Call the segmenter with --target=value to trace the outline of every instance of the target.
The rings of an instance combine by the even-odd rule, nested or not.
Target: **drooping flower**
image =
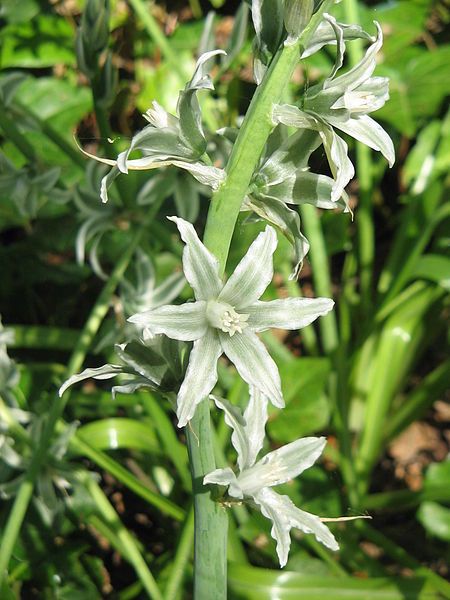
[[[338,550],[338,545],[333,535],[319,517],[296,507],[288,496],[276,493],[271,488],[294,478],[313,465],[321,454],[326,443],[325,438],[309,437],[297,440],[265,455],[258,462],[256,459],[263,445],[265,425],[267,420],[267,399],[255,388],[250,387],[250,400],[243,416],[239,409],[223,399],[211,396],[218,407],[224,411],[226,423],[233,429],[232,443],[237,452],[238,472],[237,476],[231,468],[217,469],[204,477],[204,484],[215,484],[228,487],[228,493],[231,498],[251,500],[256,503],[264,516],[272,521],[271,535],[277,541],[277,552],[281,568],[286,564],[290,546],[290,530],[295,527],[306,533],[313,533],[316,539],[332,550]]]
[[[221,49],[203,53],[198,59],[193,76],[180,93],[178,101],[178,117],[169,113],[155,101],[143,116],[150,124],[133,136],[129,148],[118,155],[117,160],[101,158],[82,150],[85,155],[112,167],[109,173],[102,179],[100,196],[103,202],[107,202],[108,198],[107,190],[120,173],[127,174],[129,170],[145,170],[172,165],[188,171],[201,183],[216,190],[225,178],[224,170],[213,166],[206,153],[207,141],[203,130],[201,112],[197,96],[198,90],[215,89],[205,67],[210,59],[219,54],[226,54]],[[141,154],[141,158],[130,158],[130,154],[138,150]]]
[[[348,156],[348,147],[345,141],[334,131],[335,127],[374,149],[381,152],[392,166],[395,160],[395,154],[392,140],[380,125],[368,115],[382,107],[388,98],[388,79],[384,77],[372,77],[376,64],[376,55],[382,46],[383,38],[380,26],[376,22],[377,36],[373,43],[367,50],[362,60],[346,73],[337,75],[343,63],[345,46],[342,27],[329,15],[325,16],[335,31],[337,43],[337,56],[335,65],[329,77],[324,81],[307,89],[301,109],[291,105],[278,105],[274,107],[273,114],[274,123],[281,123],[299,128],[312,129],[318,132],[322,140],[335,181],[332,192],[331,200],[336,201],[341,197],[343,189],[354,175],[354,168]]]
[[[284,406],[278,369],[256,333],[273,327],[287,329],[298,329],[309,324],[318,317],[329,312],[335,303],[329,298],[292,298],[263,302],[258,300],[273,278],[273,256],[277,243],[276,232],[269,225],[264,232],[259,234],[226,283],[220,280],[218,261],[199,239],[195,230],[191,224],[178,217],[169,217],[176,223],[185,245],[183,256],[183,265],[185,276],[194,291],[196,301],[175,306],[167,305],[135,315],[128,320],[144,328],[153,335],[164,334],[173,339],[194,342],[185,378],[177,396],[177,414],[181,428],[193,417],[197,404],[210,393],[217,381],[217,361],[223,352],[233,362],[242,378],[265,394],[274,405],[280,407]]]

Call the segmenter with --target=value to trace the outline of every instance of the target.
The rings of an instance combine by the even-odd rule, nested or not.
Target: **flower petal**
[[[365,114],[352,118],[345,122],[335,122],[334,126],[366,145],[373,149],[381,152],[388,162],[391,168],[395,161],[395,151],[393,143],[390,137],[382,127],[373,119]]]
[[[268,403],[268,398],[263,394],[254,386],[250,386],[250,399],[244,414],[245,428],[245,432],[248,443],[248,453],[246,461],[245,468],[251,467],[254,463],[258,454],[262,448],[265,437],[265,427],[268,417],[268,413],[267,409]]]
[[[334,301],[327,298],[288,298],[265,302],[256,302],[252,306],[242,309],[245,313],[250,315],[248,322],[249,327],[256,332],[264,331],[270,328],[276,328],[292,330],[299,329],[308,325],[320,316],[327,314],[333,307]]]
[[[74,384],[80,381],[91,378],[102,380],[112,378],[125,371],[124,366],[109,364],[107,364],[100,367],[84,369],[81,373],[73,375],[65,381],[58,391],[60,397],[67,389]]]
[[[370,78],[374,71],[376,66],[376,55],[383,43],[383,36],[381,28],[379,24],[375,21],[375,25],[377,29],[377,37],[375,41],[367,50],[362,60],[346,73],[335,78],[331,81],[327,80],[324,86],[326,88],[339,88],[343,92],[353,90]]]
[[[249,445],[249,441],[246,434],[244,419],[239,408],[233,405],[225,399],[212,395],[210,395],[218,408],[224,411],[225,422],[233,431],[231,437],[232,444],[237,453],[237,459],[239,470],[243,470],[248,465]]]
[[[178,394],[177,399],[177,407],[178,427],[183,427],[193,417],[196,407],[202,400],[208,396],[217,381],[217,363],[218,359],[222,353],[222,349],[219,340],[215,331],[209,328],[205,335],[201,338],[195,341],[189,358],[189,362],[185,377]]]
[[[224,352],[234,364],[242,378],[250,385],[254,385],[262,393],[267,396],[274,405],[280,408],[284,408],[284,401],[282,395],[280,378],[277,366],[267,351],[264,345],[259,339],[254,332],[246,328],[242,334],[237,333],[231,337],[226,333],[219,332],[220,339],[222,346]]]
[[[342,195],[345,187],[354,175],[355,171],[353,165],[348,156],[348,147],[345,141],[336,134],[331,126],[323,122],[319,132],[320,133],[331,170],[335,179],[331,199],[333,201],[338,201]]]
[[[267,454],[252,467],[244,472],[239,477],[239,481],[244,492],[248,495],[253,495],[263,488],[279,485],[293,479],[314,464],[321,454],[326,444],[326,438],[322,437],[308,437],[299,439]]]
[[[164,334],[173,339],[184,341],[190,341],[197,340],[205,335],[208,327],[206,319],[206,304],[203,300],[196,302],[191,302],[179,305],[167,305],[151,310],[131,316],[128,320],[129,321],[147,329],[153,335]]]
[[[291,505],[287,513],[291,526],[295,527],[306,533],[312,533],[320,543],[334,551],[338,551],[339,547],[337,542],[333,535],[328,528],[321,520],[318,516],[309,513],[298,508],[290,501]],[[283,496],[283,498],[288,498],[287,496]]]
[[[255,501],[260,507],[261,511],[264,516],[272,521],[271,537],[276,541],[277,545],[276,549],[280,564],[280,567],[284,567],[287,562],[291,542],[290,535],[290,525],[289,520],[284,513],[284,506],[280,496],[266,487],[253,497]]]
[[[309,242],[302,233],[300,229],[300,218],[297,212],[288,208],[286,204],[280,199],[264,195],[247,197],[241,209],[249,209],[254,211],[258,215],[279,229],[279,230],[288,240],[293,245],[295,265],[289,279],[295,279],[298,275],[302,266],[303,260],[309,249]]]
[[[186,243],[183,253],[183,268],[186,278],[193,289],[197,300],[207,300],[213,298],[217,298],[223,286],[218,274],[219,272],[219,265],[217,260],[214,256],[204,245],[200,240],[192,224],[178,217],[167,217],[172,221],[176,223],[182,239]]]
[[[272,280],[273,274],[273,254],[277,245],[277,237],[275,231],[272,227],[267,226],[264,232],[260,233],[250,247],[223,288],[219,295],[218,301],[225,302],[238,309],[243,306],[249,306],[259,298]]]
[[[243,495],[242,491],[239,486],[237,479],[233,471],[229,467],[224,469],[217,469],[206,475],[203,480],[204,485],[211,484],[215,484],[225,486],[229,486],[229,494],[236,498],[242,499]]]
[[[217,407],[225,412],[225,423],[232,428],[233,432],[231,438],[232,444],[237,453],[237,460],[240,472],[247,469],[253,465],[259,452],[262,447],[265,435],[265,425],[267,421],[267,398],[257,390],[254,386],[250,386],[250,399],[243,417],[239,408],[233,405],[225,399],[210,395]]]
[[[321,522],[320,518],[297,508],[288,496],[284,495],[280,495],[268,488],[263,488],[254,498],[255,502],[261,507],[262,514],[271,520],[273,524],[271,532],[272,537],[277,541],[277,552],[281,567],[285,566],[288,556],[290,545],[290,528],[295,527],[306,533],[313,533],[318,541],[333,550],[338,550],[338,545],[334,537],[326,526]]]

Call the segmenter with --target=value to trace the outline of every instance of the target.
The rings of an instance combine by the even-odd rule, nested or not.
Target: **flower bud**
[[[314,7],[314,0],[285,0],[284,15],[284,24],[288,34],[287,44],[294,43],[299,37],[309,22],[313,13]]]

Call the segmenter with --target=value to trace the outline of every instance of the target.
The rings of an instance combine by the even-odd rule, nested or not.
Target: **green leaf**
[[[450,92],[450,79],[442,76],[450,61],[450,45],[443,45],[432,51],[424,51],[418,56],[412,57],[401,71],[395,67],[387,65],[379,65],[378,74],[390,78],[390,99],[376,114],[376,118],[385,120],[402,133],[409,137],[413,137],[423,119],[436,113],[441,103]]]
[[[435,254],[426,254],[419,258],[411,272],[410,279],[426,279],[438,284],[447,291],[450,291],[450,258],[446,256]]]
[[[329,360],[322,358],[302,358],[280,365],[279,369],[282,382],[283,393],[286,403],[285,409],[274,414],[267,426],[268,431],[272,439],[278,442],[290,442],[296,438],[320,431],[328,424],[330,413],[329,403],[324,394],[324,389],[330,369]]]
[[[414,146],[408,155],[403,169],[402,176],[403,181],[406,186],[412,186],[412,192],[416,194],[423,192],[428,182],[430,177],[433,173],[434,167],[436,149],[441,133],[441,122],[438,120],[434,120],[425,127],[420,133]]]
[[[41,15],[32,20],[21,23],[7,25],[0,32],[0,68],[18,67],[23,68],[35,68],[52,67],[56,64],[75,65],[75,57],[73,37],[74,33],[69,21],[53,15]]]
[[[2,3],[0,7],[0,17],[6,19],[10,24],[17,23],[23,23],[29,21],[37,15],[40,9],[38,0],[2,0]]]
[[[23,105],[27,107],[42,120],[50,122],[53,126],[62,136],[71,141],[73,129],[78,123],[91,109],[91,94],[89,89],[75,85],[68,81],[49,77],[42,77],[38,78],[29,78],[21,84],[17,91],[17,95]]]
[[[447,487],[450,481],[450,459],[449,459],[440,463],[434,463],[430,465],[426,472],[424,484],[424,490],[428,491],[432,491],[434,488]]]
[[[98,450],[110,450],[125,449],[140,450],[146,452],[159,454],[161,450],[153,428],[146,423],[127,418],[112,418],[100,420],[84,425],[78,429],[78,436],[89,443],[93,447]]]
[[[417,513],[417,517],[427,531],[433,536],[450,543],[450,508],[445,507],[438,503],[429,501],[430,502],[423,502]]]
[[[397,578],[373,578],[369,579],[345,577],[305,576],[289,571],[275,571],[240,565],[232,563],[229,569],[228,583],[233,599],[260,600],[276,600],[292,599],[321,600],[325,597],[329,600],[340,599],[344,600],[368,598],[372,600],[403,600],[410,597],[419,600],[436,598],[434,590],[426,584],[424,579],[418,578],[401,579]]]

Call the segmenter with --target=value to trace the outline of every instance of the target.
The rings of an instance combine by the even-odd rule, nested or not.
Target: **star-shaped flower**
[[[296,507],[288,496],[277,493],[270,488],[294,478],[313,465],[321,454],[326,443],[325,438],[310,437],[297,440],[265,455],[256,463],[256,459],[263,445],[265,424],[267,420],[267,399],[255,389],[250,388],[250,400],[243,416],[239,409],[223,399],[212,397],[218,407],[225,412],[225,421],[233,429],[232,442],[238,454],[239,475],[235,474],[231,468],[217,469],[204,477],[204,484],[216,484],[228,487],[228,494],[237,499],[251,499],[258,505],[263,515],[270,519],[273,524],[271,534],[277,543],[277,551],[281,568],[286,564],[290,546],[290,530],[294,527],[306,533],[313,533],[318,541],[333,550],[338,550],[338,545],[333,535],[319,517]]]
[[[305,95],[302,108],[289,105],[278,105],[274,107],[273,114],[274,123],[283,123],[290,126],[316,130],[321,137],[335,181],[332,192],[331,200],[336,201],[341,197],[343,190],[354,174],[354,168],[348,156],[348,145],[333,129],[336,128],[374,149],[381,152],[392,167],[395,160],[395,152],[391,138],[378,123],[367,115],[381,108],[389,98],[388,79],[384,77],[372,77],[376,64],[376,56],[382,45],[383,38],[380,26],[376,23],[377,37],[367,50],[360,62],[347,72],[336,76],[343,63],[345,50],[344,33],[341,25],[330,15],[324,15],[328,22],[334,28],[337,44],[337,56],[335,65],[329,77],[321,83],[309,88]]]
[[[179,217],[169,217],[175,222],[186,245],[183,254],[183,265],[185,276],[194,291],[196,301],[175,306],[167,305],[132,316],[129,320],[141,326],[153,335],[164,334],[173,339],[194,342],[185,378],[178,393],[177,406],[178,426],[184,426],[193,416],[197,404],[210,393],[217,381],[217,360],[224,353],[233,362],[242,378],[265,394],[276,407],[284,406],[278,369],[256,333],[273,327],[285,329],[298,329],[309,324],[318,317],[329,312],[335,303],[329,298],[292,298],[263,302],[258,300],[273,278],[273,256],[277,243],[275,229],[269,227],[257,237],[226,283],[220,279],[218,261],[199,239],[192,225]]]

